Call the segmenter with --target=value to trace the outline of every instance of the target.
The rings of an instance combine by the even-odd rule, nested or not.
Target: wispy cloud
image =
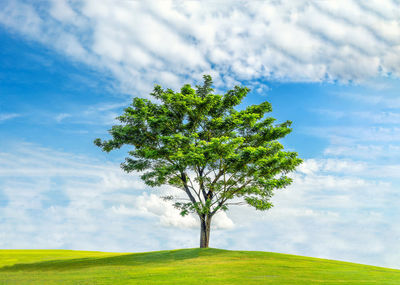
[[[90,124],[100,124],[109,125],[117,123],[116,117],[120,116],[121,111],[124,107],[128,107],[130,103],[130,99],[129,101],[125,101],[116,103],[115,102],[107,103],[103,103],[92,106],[81,112],[77,116],[77,122],[80,122]]]
[[[313,135],[318,136],[322,138],[329,138],[333,143],[337,144],[342,143],[340,144],[359,143],[359,142],[366,143],[370,142],[387,143],[396,143],[400,141],[400,127],[394,126],[362,126],[358,125],[356,126],[337,126],[320,128],[318,127],[311,127],[307,128],[306,132]]]
[[[393,159],[398,161],[400,158],[400,146],[396,144],[384,144],[386,145],[368,144],[350,143],[348,144],[333,144],[329,146],[324,150],[324,154],[330,156],[349,157],[353,157],[361,159]]]
[[[400,105],[398,83],[395,79],[379,79],[378,82],[385,85],[385,89],[375,88],[368,86],[352,86],[348,88],[338,88],[339,91],[329,92],[328,96],[333,96],[336,105],[312,109],[309,111],[319,116],[315,117],[324,121],[323,127],[319,126],[318,127],[312,126],[304,128],[304,132],[310,135],[325,139],[329,142],[322,154],[330,157],[353,158],[360,159],[373,164],[386,164],[395,163],[400,157],[400,150],[398,143],[400,140],[399,134],[400,114],[399,109]]]
[[[400,99],[397,94],[391,94],[387,92],[382,92],[379,94],[373,93],[375,94],[361,93],[363,94],[357,93],[353,93],[345,92],[343,93],[338,93],[337,95],[348,99],[352,99],[355,102],[361,103],[374,106],[380,106],[388,108],[400,108]]]
[[[2,113],[4,114],[0,114],[0,123],[1,123],[5,121],[18,117],[22,116],[21,115],[16,113],[4,113],[6,114]]]
[[[59,114],[55,116],[55,120],[58,122],[60,122],[67,118],[71,116],[71,115],[66,113],[63,113]]]
[[[324,117],[329,117],[335,119],[344,119],[347,121],[351,120],[352,121],[356,120],[359,122],[377,124],[400,124],[400,113],[396,112],[388,111],[349,111],[335,110],[323,109],[313,110]]]
[[[125,100],[121,102],[121,100],[117,99],[118,102],[107,102],[99,103],[89,106],[84,106],[74,105],[66,108],[64,113],[52,113],[47,111],[35,112],[31,112],[29,115],[31,116],[40,117],[42,123],[50,124],[55,122],[58,123],[79,124],[86,125],[111,125],[117,123],[116,117],[118,117],[122,111],[123,107],[128,107],[130,103],[130,100]]]

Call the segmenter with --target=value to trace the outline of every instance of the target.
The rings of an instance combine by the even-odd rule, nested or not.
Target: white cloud
[[[222,211],[218,212],[217,212],[213,218],[212,223],[212,230],[217,229],[222,229],[226,230],[228,229],[232,229],[235,227],[234,223],[228,216],[225,212],[220,212]]]
[[[50,1],[51,5],[44,5],[39,8],[19,1],[8,1],[0,16],[0,22],[6,27],[35,39],[83,62],[112,72],[120,82],[124,91],[148,93],[153,83],[157,82],[175,88],[184,82],[196,80],[204,73],[213,73],[217,86],[230,85],[241,79],[252,80],[257,79],[303,81],[365,81],[372,77],[390,73],[399,76],[399,68],[400,28],[396,12],[398,5],[390,0],[381,2],[347,1],[245,2],[241,1],[225,3],[208,2],[201,4],[196,2],[160,1],[67,1],[58,1]]]
[[[8,27],[17,28],[19,32],[23,33],[25,35],[39,35],[42,23],[42,20],[33,6],[17,1],[9,1],[3,8],[0,17],[0,23]],[[16,27],[18,19],[20,20],[20,24],[18,28]]]
[[[68,2],[68,0],[50,0],[50,7],[49,12],[52,17],[62,22],[73,23],[79,19],[78,15],[75,12],[71,7]]]
[[[335,159],[307,159],[298,167],[298,171],[303,172],[301,173],[309,174],[317,172],[344,173],[360,173],[366,170],[366,162],[355,162],[351,160]]]
[[[372,163],[368,160],[358,161],[349,158],[358,156],[354,154],[347,154],[352,151],[352,149],[325,149],[325,154],[329,155],[333,154],[337,155],[341,154],[344,158],[307,159],[297,168],[298,172],[305,174],[307,179],[311,175],[315,175],[318,173],[327,180],[324,184],[326,187],[330,178],[326,175],[334,175],[338,174],[342,175],[349,177],[355,176],[367,179],[372,177],[377,178],[387,177],[386,178],[400,179],[400,164],[396,163],[383,162],[379,163],[376,162]],[[373,158],[373,154],[367,148],[362,150],[364,157]],[[393,155],[391,150],[386,150],[389,156]],[[356,182],[350,182],[351,185],[356,185]],[[345,181],[342,176],[340,181]],[[299,178],[300,182],[303,178]],[[379,151],[383,151],[380,148]]]
[[[149,195],[145,193],[140,196],[136,197],[134,205],[130,208],[124,205],[112,208],[113,212],[123,215],[129,215],[143,217],[159,217],[159,224],[166,227],[189,228],[199,229],[200,225],[198,217],[192,214],[182,217],[177,209],[169,202],[164,200],[159,196],[152,194]],[[212,225],[212,229],[232,229],[234,226],[233,221],[223,212],[218,212],[213,218]]]
[[[145,194],[139,197],[138,197],[136,202],[135,207],[146,213],[151,213],[156,216],[160,217],[160,224],[164,226],[169,226],[185,228],[198,228],[198,222],[195,216],[189,215],[182,217],[177,209],[174,208],[171,203],[162,200],[160,197],[153,194],[149,195]]]

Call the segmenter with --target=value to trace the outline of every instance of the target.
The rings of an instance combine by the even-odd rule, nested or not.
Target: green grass
[[[232,251],[216,249],[182,249],[178,250],[130,254],[61,250],[0,250],[0,284],[246,284],[393,284],[400,284],[400,270],[391,269],[329,260],[282,254],[264,252]]]

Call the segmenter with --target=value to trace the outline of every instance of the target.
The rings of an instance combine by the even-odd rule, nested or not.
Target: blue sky
[[[210,245],[219,248],[274,251],[400,268],[399,246],[400,160],[400,42],[399,3],[395,1],[327,1],[286,3],[274,2],[207,2],[203,6],[198,2],[147,1],[143,3],[131,1],[42,1],[37,5],[22,1],[6,1],[0,17],[0,248],[57,248],[114,251],[144,251],[198,246],[198,221],[193,217],[181,218],[172,206],[158,198],[158,194],[174,191],[168,188],[148,189],[135,174],[125,175],[119,167],[128,148],[109,154],[102,153],[93,143],[94,137],[106,138],[108,129],[116,122],[114,118],[128,105],[133,96],[147,97],[155,83],[176,89],[185,83],[198,84],[203,74],[212,74],[217,92],[222,92],[237,84],[248,85],[252,90],[243,104],[253,104],[268,100],[273,106],[272,115],[280,121],[293,120],[293,131],[283,142],[286,148],[297,151],[305,162],[293,176],[295,182],[286,190],[277,192],[273,199],[275,207],[267,212],[261,213],[245,207],[238,207],[215,218]]]

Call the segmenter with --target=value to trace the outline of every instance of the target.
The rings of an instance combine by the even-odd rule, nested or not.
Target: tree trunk
[[[200,248],[208,248],[209,244],[210,230],[211,220],[211,216],[207,215],[201,215],[200,218],[200,225],[201,229],[200,234]]]

